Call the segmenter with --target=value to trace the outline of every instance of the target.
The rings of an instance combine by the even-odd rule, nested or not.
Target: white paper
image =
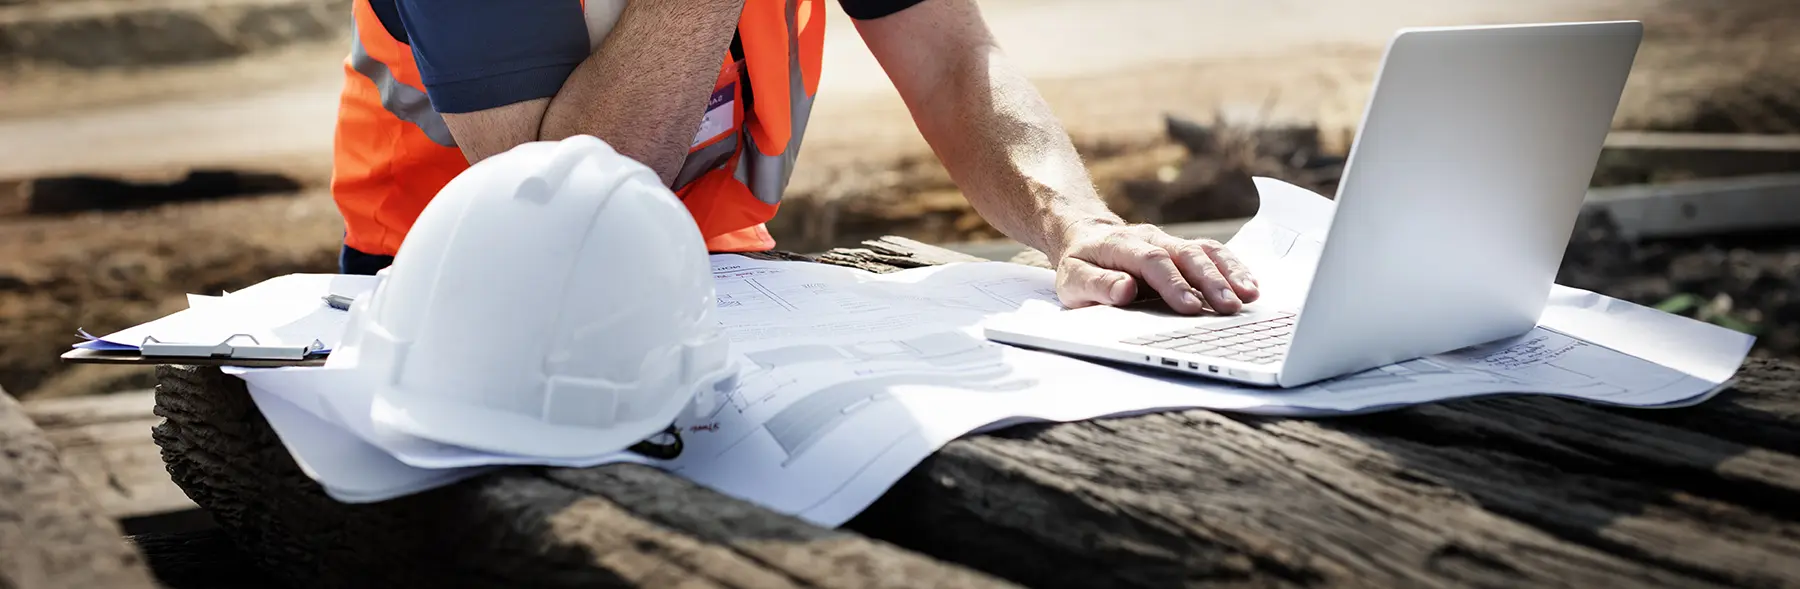
[[[196,309],[203,310],[221,301],[223,297],[194,294],[186,294],[187,301],[189,305],[189,309]]]
[[[334,354],[325,368],[235,369],[257,391],[256,400],[292,452],[342,501],[374,501],[406,494],[498,464],[596,465],[624,460],[652,464],[725,493],[826,526],[837,526],[862,510],[922,459],[952,439],[975,431],[1028,421],[1065,421],[1184,408],[1202,408],[1270,414],[1327,415],[1371,411],[1449,398],[1508,393],[1548,394],[1626,406],[1661,408],[1689,405],[1716,392],[1741,362],[1752,337],[1591,293],[1558,287],[1539,329],[1510,340],[1394,365],[1293,390],[1261,389],[1143,369],[1128,369],[987,342],[979,335],[982,321],[1030,319],[1038,309],[1058,309],[1050,271],[999,262],[948,265],[883,275],[805,262],[770,262],[723,254],[713,258],[719,313],[741,370],[735,387],[712,413],[678,419],[685,449],[675,460],[657,461],[625,452],[557,462],[488,454],[381,431],[370,419],[372,393],[357,375],[355,354]],[[1302,291],[1322,237],[1331,215],[1330,201],[1299,189],[1264,185],[1264,209],[1230,243],[1254,266],[1267,293],[1288,286]]]
[[[398,461],[390,455],[356,437],[347,435],[341,427],[304,410],[288,401],[287,396],[253,385],[248,387],[250,395],[304,473],[321,483],[328,495],[342,502],[353,503],[376,501],[429,489],[459,481],[484,471],[480,468],[431,470],[412,467]]]
[[[293,274],[275,278],[221,297],[189,296],[189,308],[156,320],[100,337],[104,343],[136,348],[150,336],[164,343],[217,344],[237,334],[251,335],[262,346],[306,346],[318,339],[328,351],[334,347],[344,328],[346,312],[326,306],[322,298],[328,294],[361,296],[372,290],[378,279],[371,276],[319,274]]]

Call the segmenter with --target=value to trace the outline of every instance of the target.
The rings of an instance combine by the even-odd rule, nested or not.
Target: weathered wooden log
[[[119,529],[61,462],[55,449],[12,397],[0,389],[0,588],[154,587],[151,577],[138,553],[122,539]]]
[[[135,522],[198,509],[196,505],[171,481],[157,449],[151,442],[151,431],[158,421],[153,413],[154,399],[151,390],[24,401],[25,412],[43,431],[45,436],[57,449],[64,465],[96,500],[106,515],[130,529]]]
[[[273,576],[292,586],[460,587],[473,586],[585,587],[599,586],[866,587],[936,586],[955,587],[1001,586],[999,581],[848,533],[818,528],[723,495],[645,466],[619,465],[556,474],[533,468],[512,468],[426,492],[376,504],[347,505],[333,500],[300,471],[250,400],[241,380],[208,367],[159,367],[156,413],[166,419],[153,433],[174,480]]]
[[[1189,411],[1061,424],[1025,425],[956,440],[918,466],[847,528],[886,543],[810,528],[643,468],[514,470],[372,507],[336,505],[298,473],[234,380],[206,370],[164,368],[158,411],[169,419],[157,436],[177,481],[253,554],[296,584],[490,582],[553,584],[606,580],[616,584],[971,584],[988,580],[887,547],[889,543],[1024,584],[1043,587],[1164,586],[1210,583],[1263,586],[1791,586],[1800,581],[1800,369],[1789,363],[1755,359],[1735,387],[1699,407],[1667,410],[1611,409],[1542,397],[1503,397],[1440,403],[1373,415],[1319,420],[1278,419]],[[881,271],[975,259],[903,239],[885,239],[816,256],[770,255]]]

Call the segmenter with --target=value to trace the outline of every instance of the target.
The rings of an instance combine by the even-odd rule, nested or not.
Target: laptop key
[[[1216,346],[1206,343],[1191,343],[1174,349],[1176,351],[1190,353],[1203,353],[1218,349]]]

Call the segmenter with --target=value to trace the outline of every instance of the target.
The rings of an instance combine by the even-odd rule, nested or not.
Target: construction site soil
[[[102,175],[0,178],[0,387],[20,397],[67,396],[147,387],[153,382],[147,369],[60,363],[78,328],[102,334],[185,308],[185,293],[219,293],[292,272],[333,272],[342,223],[324,187],[327,173],[316,159],[248,170],[184,171],[143,182]],[[1380,51],[1364,47],[1339,54],[1273,63],[1266,57],[1089,75],[1043,83],[1044,93],[1073,131],[1101,193],[1131,220],[1168,223],[1248,216],[1256,211],[1249,175],[1277,176],[1331,195],[1341,165],[1345,118],[1333,124],[1235,113],[1215,120],[1164,117],[1170,94],[1205,94],[1225,71],[1294,71],[1270,86],[1302,93],[1323,75],[1368,81]],[[1617,129],[1800,134],[1800,45],[1790,38],[1800,27],[1800,5],[1789,0],[1681,1],[1645,20],[1651,25],[1616,125]],[[1559,282],[1645,304],[1670,303],[1675,311],[1758,333],[1757,354],[1796,357],[1800,347],[1800,232],[1641,243],[1622,241],[1603,218],[1584,217],[1572,240]],[[772,227],[783,249],[810,252],[891,233],[937,243],[1001,238],[975,214],[921,141],[865,142],[856,150],[826,138],[803,155],[808,165]],[[892,101],[868,112],[883,112],[890,129],[911,130]],[[1359,106],[1361,94],[1340,91],[1339,102]],[[1657,181],[1681,177],[1651,173],[1630,181]],[[1596,184],[1617,183],[1602,169]],[[1098,92],[1097,85],[1129,92]],[[1224,110],[1216,100],[1204,108]]]

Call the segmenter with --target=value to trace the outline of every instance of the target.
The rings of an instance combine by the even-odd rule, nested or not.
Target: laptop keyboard
[[[1260,364],[1274,363],[1284,355],[1290,343],[1295,316],[1289,312],[1246,323],[1178,329],[1152,335],[1122,340],[1126,344],[1187,353],[1201,354]]]

